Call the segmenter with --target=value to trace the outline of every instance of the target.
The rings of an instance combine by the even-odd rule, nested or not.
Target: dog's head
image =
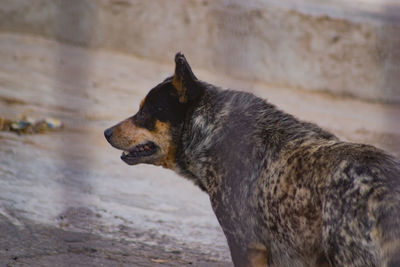
[[[106,130],[104,134],[108,142],[114,147],[123,151],[121,159],[129,165],[133,165],[143,163],[158,165],[173,169],[175,165],[175,155],[177,144],[176,138],[186,117],[188,109],[200,96],[202,91],[197,80],[183,54],[179,53],[175,57],[175,74],[153,88],[141,102],[138,112],[133,116]]]

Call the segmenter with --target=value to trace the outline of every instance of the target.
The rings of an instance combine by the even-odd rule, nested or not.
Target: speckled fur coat
[[[197,80],[182,54],[177,54],[175,75],[162,83],[173,85],[181,102],[187,105],[182,121],[169,127],[173,149],[172,163],[168,167],[191,180],[209,194],[213,209],[226,236],[235,266],[285,266],[289,267],[324,266],[400,266],[400,162],[383,151],[371,146],[344,142],[313,124],[301,121],[259,98],[249,93],[220,89],[212,85]]]

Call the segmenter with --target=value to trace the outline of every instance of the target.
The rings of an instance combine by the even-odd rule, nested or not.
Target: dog
[[[142,101],[138,113],[108,129],[104,133],[107,140],[112,146],[123,151],[121,159],[129,165],[144,163],[158,165],[172,170],[192,181],[209,195],[212,207],[227,239],[234,266],[373,266],[400,267],[400,163],[398,159],[373,146],[340,141],[336,136],[311,123],[301,121],[250,93],[222,89],[197,79],[183,54],[179,53],[175,57],[175,73],[153,88]]]

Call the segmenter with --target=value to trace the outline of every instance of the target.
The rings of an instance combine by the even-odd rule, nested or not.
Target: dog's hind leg
[[[394,194],[388,196],[383,200],[379,203],[373,206],[374,214],[377,220],[377,225],[372,234],[373,237],[379,245],[380,252],[382,264],[382,266],[389,267],[396,267],[400,266],[400,196]]]

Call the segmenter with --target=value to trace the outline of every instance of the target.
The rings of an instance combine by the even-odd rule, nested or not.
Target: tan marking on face
[[[185,94],[186,89],[185,89],[183,84],[182,79],[178,78],[175,74],[173,78],[172,84],[176,89],[178,93],[179,97],[179,102],[183,103],[187,102],[186,97],[186,92]]]
[[[162,166],[166,168],[173,169],[175,166],[175,156],[176,148],[172,140],[169,123],[165,123],[160,121],[156,121],[156,125],[154,135],[155,133],[155,143],[162,148],[163,154],[164,156],[158,161],[156,165],[158,165]]]
[[[140,110],[143,106],[146,98],[143,98],[140,103]]]
[[[175,165],[175,145],[173,144],[170,129],[170,124],[156,120],[155,127],[152,131],[135,125],[131,119],[128,119],[115,126],[112,139],[112,144],[123,150],[127,151],[140,144],[150,141],[154,142],[160,149],[155,155],[154,161],[149,163],[171,169],[174,169]]]

